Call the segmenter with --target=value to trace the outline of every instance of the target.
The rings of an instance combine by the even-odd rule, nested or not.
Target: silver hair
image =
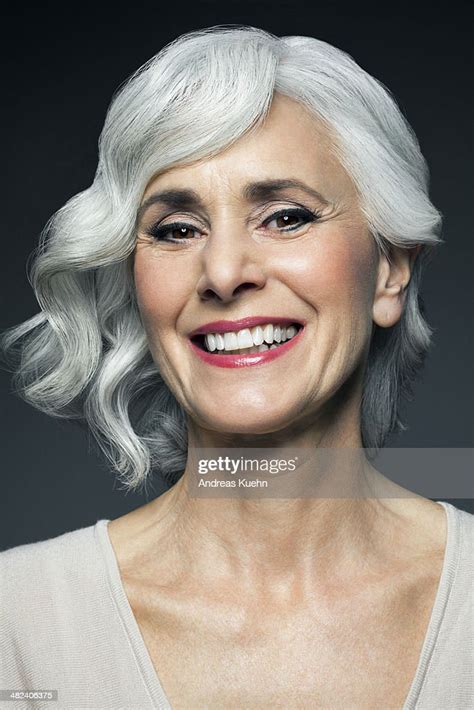
[[[428,197],[428,169],[415,135],[386,88],[354,62],[348,54],[318,39],[298,36],[278,37],[254,27],[222,25],[192,32],[177,38],[137,70],[113,95],[100,138],[98,166],[92,186],[73,197],[49,219],[29,260],[28,276],[41,312],[1,334],[0,347],[7,364],[14,357],[13,382],[18,396],[49,415],[80,420],[88,426],[126,489],[144,489],[154,469],[171,485],[183,474],[187,456],[187,416],[165,383],[152,359],[136,299],[133,272],[137,209],[148,181],[161,170],[215,155],[262,122],[277,91],[303,104],[332,131],[336,154],[352,178],[360,196],[360,204],[378,248],[389,257],[391,245],[406,247],[421,246],[408,287],[403,315],[397,324],[389,328],[374,327],[365,373],[361,407],[361,431],[363,446],[377,451],[390,433],[405,429],[399,417],[402,398],[412,398],[412,384],[429,347],[432,332],[425,319],[419,290],[422,267],[435,245],[440,242],[441,216]]]

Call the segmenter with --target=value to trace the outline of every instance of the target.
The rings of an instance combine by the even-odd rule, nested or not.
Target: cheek
[[[355,234],[331,235],[331,239],[319,241],[316,245],[295,252],[294,257],[286,260],[286,269],[290,270],[298,286],[298,292],[305,295],[305,299],[323,314],[325,308],[330,307],[346,313],[351,317],[356,312],[362,316],[369,313],[374,287],[374,274],[373,247],[370,236],[353,233]]]
[[[176,271],[168,264],[158,262],[153,256],[149,259],[141,258],[137,255],[134,266],[134,276],[137,300],[145,327],[150,332],[156,332],[172,321],[179,311],[180,305],[182,299],[180,291],[184,290],[183,280],[176,278]]]

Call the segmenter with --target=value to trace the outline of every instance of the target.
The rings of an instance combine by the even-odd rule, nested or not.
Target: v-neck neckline
[[[436,594],[414,677],[403,706],[402,710],[416,710],[416,705],[420,695],[437,641],[442,621],[445,616],[446,610],[459,560],[460,551],[459,528],[459,518],[455,506],[443,501],[435,501],[444,507],[446,514],[446,536],[445,549],[442,570]]]
[[[155,707],[160,710],[172,710],[171,704],[165,693],[157,672],[154,666],[137,621],[130,605],[120,574],[117,558],[108,533],[108,519],[100,519],[94,526],[97,540],[104,559],[108,575],[109,590],[138,666],[144,684]],[[435,646],[442,620],[444,617],[459,557],[459,523],[455,508],[452,504],[442,501],[435,501],[446,510],[446,542],[442,569],[435,598],[414,677],[402,708],[402,710],[414,710],[425,680],[426,674]]]

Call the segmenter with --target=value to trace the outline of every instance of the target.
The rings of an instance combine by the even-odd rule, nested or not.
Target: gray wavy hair
[[[391,432],[404,430],[399,414],[402,397],[412,397],[412,384],[429,347],[432,331],[424,319],[419,290],[422,267],[435,244],[440,242],[441,216],[428,197],[428,169],[415,136],[387,89],[344,52],[318,39],[298,36],[278,37],[253,27],[223,25],[192,32],[177,38],[142,66],[114,93],[100,138],[98,166],[92,186],[73,197],[49,219],[28,262],[28,277],[41,310],[35,316],[1,333],[0,347],[8,368],[14,360],[13,383],[17,394],[30,404],[52,416],[77,419],[88,426],[126,489],[145,488],[152,469],[160,473],[171,486],[182,475],[187,457],[187,423],[185,413],[161,377],[150,352],[136,300],[133,272],[137,209],[148,181],[163,169],[215,155],[262,122],[277,91],[303,104],[332,131],[335,153],[354,181],[370,231],[380,250],[389,256],[391,245],[406,247],[421,246],[406,293],[403,317],[391,328],[374,327],[366,368],[361,405],[361,434],[364,447],[378,450]]]

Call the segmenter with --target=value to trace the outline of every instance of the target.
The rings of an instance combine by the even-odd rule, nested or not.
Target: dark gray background
[[[429,321],[436,329],[432,349],[413,403],[406,407],[407,432],[390,442],[392,446],[421,447],[472,447],[471,332],[472,284],[472,176],[470,81],[472,77],[470,16],[467,3],[418,4],[305,3],[262,0],[253,3],[208,1],[189,6],[152,3],[106,6],[99,9],[77,4],[10,7],[4,19],[2,89],[5,100],[3,115],[1,330],[31,317],[39,309],[26,276],[26,262],[48,217],[76,193],[90,185],[95,171],[98,138],[112,93],[125,78],[166,43],[186,31],[218,24],[238,23],[256,25],[280,35],[296,34],[316,36],[345,50],[392,91],[417,134],[432,171],[431,197],[445,217],[445,243],[425,276],[423,291]],[[120,492],[111,470],[85,432],[73,424],[51,418],[33,409],[11,393],[10,374],[0,371],[2,444],[1,469],[0,549],[42,539],[94,523],[99,517],[114,518],[144,503],[146,497]],[[473,499],[451,500],[457,506],[474,512]],[[152,498],[165,489],[156,478]]]

